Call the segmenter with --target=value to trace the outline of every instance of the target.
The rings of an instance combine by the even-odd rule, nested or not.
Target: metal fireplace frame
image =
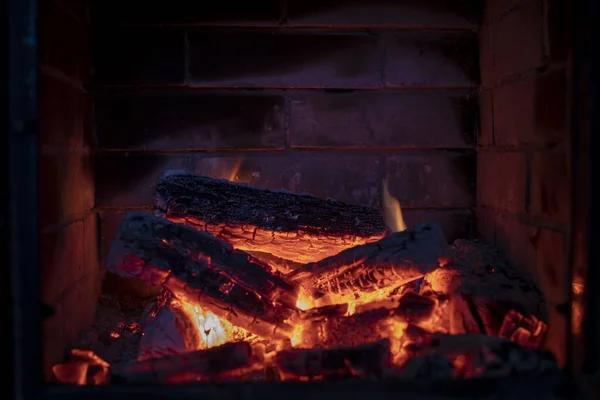
[[[43,383],[41,355],[41,303],[39,293],[38,182],[37,49],[36,38],[37,0],[8,0],[7,5],[5,38],[7,43],[7,75],[8,113],[2,117],[7,132],[3,148],[8,165],[3,176],[5,192],[2,196],[2,214],[0,224],[6,239],[2,241],[10,268],[10,298],[6,302],[12,342],[4,342],[9,348],[5,371],[11,371],[13,399],[65,399],[86,396],[87,400],[127,398],[138,394],[146,400],[170,398],[241,399],[257,398],[263,400],[285,396],[290,400],[328,398],[342,394],[346,399],[381,398],[487,398],[492,394],[497,398],[524,398],[549,396],[560,387],[568,389],[564,396],[575,396],[573,376],[580,376],[581,371],[574,372],[570,363],[564,374],[531,378],[523,377],[434,382],[354,382],[201,384],[190,386],[134,387],[130,386],[82,387],[49,386]],[[580,198],[581,185],[593,186],[596,157],[600,153],[599,130],[598,80],[600,45],[597,29],[582,30],[581,26],[593,27],[598,20],[597,0],[577,0],[573,6],[574,71],[580,71],[584,55],[590,58],[590,145],[588,149],[582,148],[578,89],[579,73],[574,73],[571,106],[571,154],[590,158],[589,182],[583,182],[574,174],[572,193],[572,217],[580,208],[580,204],[598,204],[594,191],[589,189],[589,198]],[[599,254],[593,250],[595,243],[600,243],[600,216],[597,208],[590,207],[587,237],[588,262],[584,332],[586,355],[583,372],[588,376],[597,376],[600,369],[600,269],[590,267],[600,265]],[[570,276],[575,263],[573,226],[568,236],[569,250],[565,267]],[[573,171],[578,171],[582,157],[571,157]],[[563,310],[569,317],[571,307],[569,302]]]

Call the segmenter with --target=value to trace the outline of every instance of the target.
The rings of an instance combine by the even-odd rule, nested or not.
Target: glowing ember
[[[243,329],[232,325],[229,321],[219,317],[214,314],[199,307],[183,301],[180,302],[183,311],[195,325],[200,335],[200,340],[199,349],[206,349],[222,345],[226,343],[253,339],[256,337]]]

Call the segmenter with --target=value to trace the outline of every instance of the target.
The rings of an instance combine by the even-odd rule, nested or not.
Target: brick
[[[38,63],[43,66],[49,66],[67,76],[80,82],[87,82],[91,70],[90,35],[87,26],[80,22],[55,0],[40,1],[40,18],[39,23],[40,53]]]
[[[78,282],[61,301],[61,307],[66,318],[63,322],[64,344],[69,347],[75,343],[80,333],[91,328],[93,324],[96,314],[96,308],[100,292],[100,282],[97,275],[88,275]]]
[[[180,31],[144,29],[140,28],[115,28],[102,30],[97,33],[94,40],[95,52],[95,70],[94,81],[100,85],[181,85],[184,81],[184,33]]]
[[[489,146],[494,144],[494,120],[493,99],[492,90],[484,90],[480,92],[479,101],[479,124],[477,144],[481,146]]]
[[[73,148],[82,147],[84,142],[84,132],[88,132],[87,123],[87,115],[90,111],[86,108],[90,106],[86,94],[74,86],[42,73],[40,77],[40,103],[39,107],[40,117],[40,145],[44,145],[68,147]]]
[[[544,294],[548,302],[554,305],[558,305],[566,300],[564,293],[564,288],[567,278],[564,274],[564,254],[565,249],[564,244],[565,237],[562,233],[541,228],[533,228],[534,233],[531,239],[536,255],[536,270],[535,275]]]
[[[86,154],[68,154],[60,157],[60,170],[59,185],[61,196],[61,219],[66,220],[80,218],[94,206],[94,180],[92,162],[91,156]]]
[[[508,259],[518,270],[534,278],[537,278],[536,262],[537,258],[536,251],[531,241],[535,236],[537,229],[517,220],[503,217],[497,217],[495,225],[495,245]]]
[[[451,0],[447,1],[441,0],[420,1],[416,0],[386,0],[374,2],[366,2],[358,0],[340,0],[333,2],[325,2],[317,0],[289,0],[287,5],[288,17],[287,24],[294,26],[379,27],[387,27],[443,29],[475,29],[479,22],[482,2],[478,1]]]
[[[521,4],[516,9],[509,12],[494,25],[492,36],[494,46],[495,80],[518,73],[542,67],[545,63],[543,44],[543,23],[542,0],[532,0]]]
[[[569,54],[570,44],[570,37],[572,34],[569,30],[569,19],[570,11],[569,2],[562,0],[544,0],[545,10],[545,26],[544,28],[545,40],[547,48],[546,51],[550,61],[566,61]]]
[[[385,85],[392,87],[475,87],[479,81],[479,65],[477,35],[470,32],[446,32],[404,31],[392,35],[387,38],[385,65]]]
[[[483,15],[484,21],[486,23],[492,23],[498,19],[509,11],[513,10],[521,3],[529,0],[487,0],[483,3],[485,3]]]
[[[61,296],[83,277],[84,263],[84,236],[83,221],[80,220],[63,227],[58,228],[48,233],[42,234],[40,238],[41,258],[41,265],[42,301],[52,304]]]
[[[224,32],[192,32],[188,34],[190,85],[200,87],[296,87],[319,88],[354,88],[375,87],[379,85],[380,75],[379,66],[380,60],[378,38],[362,34],[322,34],[232,30]]]
[[[277,0],[262,0],[258,2],[239,2],[231,0],[214,2],[192,2],[184,0],[171,0],[166,8],[162,3],[150,3],[144,0],[129,0],[125,2],[117,0],[96,0],[94,4],[98,19],[102,21],[109,20],[116,24],[157,25],[182,25],[205,26],[213,25],[218,26],[248,26],[277,25],[282,16],[283,1]]]
[[[80,218],[94,206],[94,178],[92,172],[91,155],[74,153],[70,154],[41,154],[39,159],[40,193],[40,227],[46,227],[64,221]]]
[[[516,213],[524,213],[526,204],[526,186],[527,166],[526,155],[523,153],[497,153],[479,152],[477,162],[477,203],[483,206],[505,211]]]
[[[429,155],[398,155],[387,157],[386,166],[389,192],[400,201],[401,206],[408,207],[429,207],[433,208],[452,207],[471,207],[474,203],[475,178],[474,174],[475,166],[475,155],[471,154],[456,156],[438,155],[434,153]]]
[[[195,172],[199,174],[219,178],[230,178],[233,174],[235,180],[271,189],[284,189],[299,193],[307,193],[323,198],[330,198],[354,204],[362,204],[372,206],[378,206],[380,197],[379,190],[383,177],[382,173],[383,160],[379,157],[368,154],[353,154],[333,152],[319,152],[315,153],[298,152],[258,156],[238,157],[208,157],[198,156],[195,165]],[[231,173],[237,170],[236,174]]]
[[[104,268],[107,255],[115,235],[122,220],[128,210],[101,210],[98,214],[100,226],[100,247],[99,251],[100,255],[100,263]]]
[[[100,148],[117,149],[207,149],[213,150],[226,149],[281,149],[285,147],[285,103],[282,95],[276,94],[235,93],[219,92],[211,93],[201,92],[162,91],[103,96],[97,97],[95,106],[96,132]]]
[[[154,193],[156,182],[160,177],[165,169],[172,169],[189,170],[191,163],[191,156],[185,155],[165,155],[116,153],[112,154],[97,155],[95,160],[96,182],[96,207],[129,207],[154,206]],[[116,175],[120,179],[115,179]]]
[[[39,159],[38,171],[39,175],[39,215],[41,228],[58,223],[62,219],[61,194],[59,180],[60,170],[58,157],[53,155],[40,154]]]
[[[489,244],[495,244],[495,221],[497,217],[497,213],[493,211],[477,206],[475,216],[476,236],[485,242]]]
[[[291,147],[393,147],[468,148],[473,146],[473,112],[475,108],[475,98],[466,93],[407,92],[398,94],[358,93],[306,93],[292,95],[290,105],[289,137]]]
[[[434,221],[438,223],[442,229],[448,242],[451,243],[458,239],[472,238],[473,234],[473,215],[471,211],[467,210],[424,210],[406,209],[402,211],[404,220],[407,226],[413,226],[418,223],[429,221]]]
[[[494,53],[492,37],[492,27],[489,25],[483,25],[479,33],[479,53],[480,75],[481,87],[488,88],[494,83]]]
[[[566,79],[564,71],[553,71],[548,73],[525,79],[509,84],[502,85],[494,90],[494,133],[496,145],[515,145],[535,143],[544,143],[560,141],[564,139],[566,134],[566,109],[567,95]]]
[[[548,330],[542,347],[553,353],[560,367],[564,367],[567,361],[566,349],[567,341],[567,321],[564,315],[559,312],[554,306],[549,306],[547,311],[548,315]]]
[[[89,26],[90,22],[90,10],[91,0],[58,0],[68,11],[71,15],[75,17],[80,23],[85,24]]]
[[[89,213],[84,219],[84,269],[85,267],[84,274],[87,276],[94,276],[98,277],[101,275],[99,266],[100,258],[100,251],[99,246],[100,240],[98,236],[98,217],[97,213]]]
[[[569,217],[570,201],[570,180],[568,175],[569,167],[567,157],[565,153],[537,152],[532,155],[531,180],[530,212],[534,215],[548,218],[553,221],[558,222],[567,222]]]
[[[55,365],[64,361],[65,357],[64,333],[63,328],[64,315],[59,304],[53,306],[54,314],[42,321],[41,326],[42,368],[45,382],[51,382],[53,377],[52,368]]]

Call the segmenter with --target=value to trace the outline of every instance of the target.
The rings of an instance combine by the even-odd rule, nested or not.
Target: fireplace
[[[40,354],[29,348],[46,384],[102,385],[89,390],[125,390],[122,383],[193,383],[210,396],[212,383],[263,385],[260,392],[279,381],[301,382],[303,394],[318,381],[339,385],[395,383],[412,392],[414,381],[465,379],[465,389],[480,379],[535,379],[552,382],[545,390],[557,390],[562,372],[594,371],[594,309],[584,301],[591,287],[588,255],[590,114],[589,65],[582,23],[574,24],[569,7],[555,0],[490,1],[339,1],[326,6],[312,1],[279,0],[237,5],[199,6],[176,1],[160,7],[138,2],[45,0],[38,3],[37,89],[39,212],[28,215],[39,227],[39,285],[41,317]],[[53,395],[77,394],[77,387],[51,386]],[[13,11],[34,12],[32,2]],[[452,391],[452,383],[442,383],[437,390]],[[28,288],[39,291],[27,273]],[[485,382],[498,391],[504,384]]]

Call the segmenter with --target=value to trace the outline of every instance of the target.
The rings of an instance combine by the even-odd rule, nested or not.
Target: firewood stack
[[[381,379],[391,377],[431,377],[441,374],[451,377],[471,377],[487,369],[479,365],[465,365],[465,358],[481,364],[482,359],[471,355],[512,342],[511,350],[542,359],[538,364],[548,370],[548,355],[539,352],[546,328],[541,315],[543,298],[533,283],[517,273],[490,247],[477,242],[459,241],[449,247],[440,227],[432,221],[389,235],[382,214],[376,209],[282,191],[276,191],[179,172],[168,172],[157,185],[156,214],[134,211],[124,217],[107,256],[106,269],[111,273],[163,288],[163,292],[147,315],[138,360],[115,365],[103,364],[90,355],[55,367],[57,380],[69,383],[133,382],[138,383],[220,380],[300,380],[338,378]],[[439,338],[460,338],[462,334],[495,338],[471,341],[477,349],[449,351],[453,340],[440,351]],[[105,372],[102,379],[85,375],[101,364]],[[231,335],[211,342],[219,327]],[[516,368],[497,369],[509,374]],[[214,319],[212,327],[205,324],[209,317]]]

